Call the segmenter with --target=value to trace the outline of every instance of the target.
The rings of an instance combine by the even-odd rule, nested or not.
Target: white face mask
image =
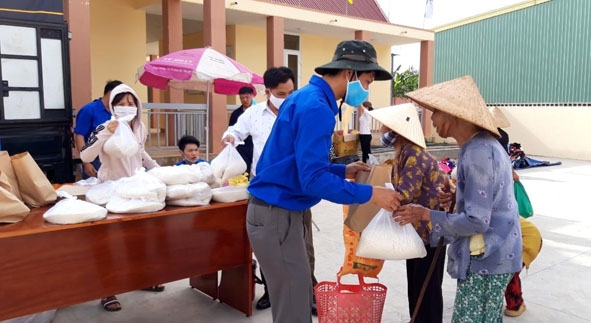
[[[133,120],[137,114],[137,108],[132,106],[115,106],[113,109],[113,116],[114,116],[116,120],[125,121],[129,122]]]
[[[279,98],[275,97],[272,93],[270,93],[269,100],[277,109],[279,109],[281,105],[285,100],[285,98]]]

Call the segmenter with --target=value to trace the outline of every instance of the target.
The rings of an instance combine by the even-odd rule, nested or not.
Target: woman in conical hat
[[[415,105],[411,103],[397,105],[373,110],[367,113],[372,117],[377,120],[396,136],[387,146],[393,146],[396,152],[392,182],[395,188],[403,197],[401,204],[415,203],[430,209],[437,209],[439,205],[436,189],[444,184],[447,174],[439,168],[437,160],[427,151],[424,136]],[[443,307],[442,284],[444,275],[445,249],[437,255],[436,250],[437,243],[431,245],[429,237],[432,229],[428,220],[413,223],[427,250],[427,257],[406,260],[407,276],[407,295],[409,303],[409,315],[412,316],[417,304],[422,285],[425,280],[432,261],[437,256],[433,273],[416,317],[416,322],[443,322]]]
[[[402,206],[395,214],[397,220],[402,224],[430,221],[433,227],[430,241],[436,241],[442,235],[451,243],[448,249],[448,273],[458,281],[452,322],[502,322],[503,292],[514,272],[520,271],[522,262],[522,243],[517,206],[513,191],[512,168],[505,151],[495,138],[500,136],[494,121],[473,79],[469,75],[460,78],[420,89],[406,94],[415,102],[433,113],[431,120],[439,135],[444,138],[453,137],[460,147],[457,169],[457,187],[455,193],[450,190],[449,185],[445,185],[439,195],[442,205],[449,201],[455,201],[455,207],[445,211],[435,211],[416,204]]]

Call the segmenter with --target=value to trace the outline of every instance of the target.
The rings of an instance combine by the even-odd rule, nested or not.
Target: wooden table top
[[[18,316],[71,305],[152,285],[190,277],[192,286],[248,315],[252,314],[252,255],[245,227],[246,200],[232,203],[213,203],[207,206],[187,207],[169,207],[157,212],[137,214],[109,214],[105,220],[77,224],[57,225],[46,222],[42,216],[51,206],[34,209],[24,220],[14,224],[0,225],[0,250],[3,250],[0,270],[0,321]],[[218,285],[218,270],[222,270],[222,283]],[[194,278],[203,275],[207,278]]]
[[[104,225],[117,222],[132,221],[143,219],[196,212],[209,210],[213,210],[248,203],[244,200],[230,203],[222,203],[212,202],[211,204],[204,206],[183,207],[177,206],[166,206],[163,210],[149,213],[122,214],[108,213],[106,219],[90,222],[62,225],[50,223],[44,220],[43,215],[52,205],[31,209],[31,212],[22,221],[11,224],[0,224],[0,238],[17,236],[45,232],[64,230],[68,230],[82,227],[98,225]]]

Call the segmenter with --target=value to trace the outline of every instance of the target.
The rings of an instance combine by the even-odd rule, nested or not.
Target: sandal
[[[164,285],[154,285],[146,288],[144,288],[141,290],[155,292],[160,292],[164,291],[165,287]]]
[[[101,300],[100,304],[102,305],[104,310],[107,311],[111,312],[120,311],[122,308],[120,303],[116,296],[110,296],[102,299]]]

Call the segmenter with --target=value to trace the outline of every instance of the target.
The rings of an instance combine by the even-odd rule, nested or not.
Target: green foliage
[[[394,72],[394,78],[392,84],[392,93],[393,97],[403,98],[405,93],[413,91],[417,89],[419,84],[419,75],[417,70],[412,67],[410,67],[405,71],[401,73],[400,72],[401,64]]]

